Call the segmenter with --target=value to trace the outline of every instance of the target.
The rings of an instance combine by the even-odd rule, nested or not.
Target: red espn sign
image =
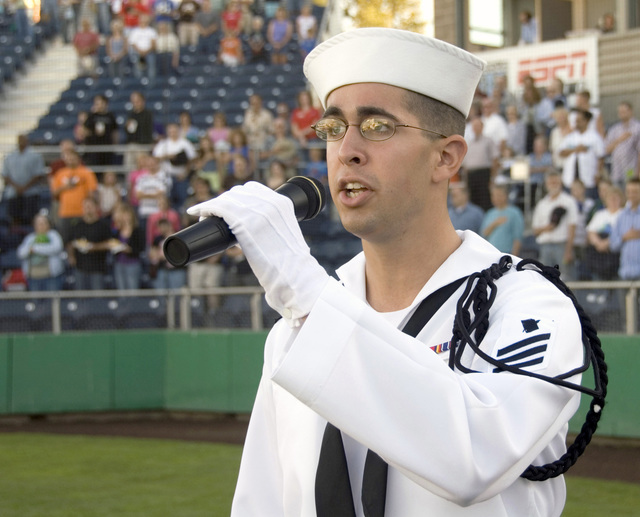
[[[574,51],[576,52],[565,53],[532,59],[524,59],[519,61],[517,70],[518,84],[522,84],[523,78],[528,75],[532,76],[538,85],[547,83],[557,76],[567,82],[575,82],[586,77],[587,67],[587,51]]]

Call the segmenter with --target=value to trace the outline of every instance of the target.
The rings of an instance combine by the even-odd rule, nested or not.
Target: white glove
[[[254,273],[265,290],[267,303],[285,318],[291,326],[298,326],[309,313],[329,279],[329,275],[311,255],[295,216],[293,202],[286,197],[257,182],[249,182],[241,186],[237,186],[215,198],[187,209],[188,214],[202,218],[213,215],[223,218],[238,241]]]

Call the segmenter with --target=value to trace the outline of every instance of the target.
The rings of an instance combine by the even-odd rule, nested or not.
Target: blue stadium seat
[[[6,299],[0,301],[0,332],[5,332],[9,333],[18,332],[34,332],[44,330],[44,323],[38,319],[39,314],[36,303],[30,300],[16,300]]]
[[[129,297],[121,299],[117,310],[120,328],[127,329],[156,328],[165,328],[167,324],[166,309],[166,299],[159,297]]]
[[[82,300],[74,314],[74,328],[77,330],[111,330],[119,328],[119,323],[117,311],[119,304],[118,299],[108,298],[88,298]]]

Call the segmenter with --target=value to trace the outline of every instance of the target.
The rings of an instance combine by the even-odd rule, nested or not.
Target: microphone
[[[204,259],[224,251],[238,242],[223,219],[216,216],[210,216],[168,237],[165,241],[163,247],[164,254],[168,262],[176,267],[182,267],[196,261]],[[309,220],[314,218],[322,211],[326,204],[326,195],[324,187],[321,182],[313,178],[302,176],[295,176],[279,187],[274,191],[289,198],[293,202],[295,214],[298,221]]]

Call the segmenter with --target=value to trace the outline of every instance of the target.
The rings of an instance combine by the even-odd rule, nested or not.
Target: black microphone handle
[[[166,260],[175,267],[182,267],[196,261],[202,260],[222,252],[238,242],[223,219],[216,216],[210,216],[168,237],[164,242],[163,249]],[[295,214],[298,221],[313,219],[319,214],[326,204],[326,197],[324,186],[316,179],[297,175],[276,189],[277,192],[291,199],[294,205]]]

